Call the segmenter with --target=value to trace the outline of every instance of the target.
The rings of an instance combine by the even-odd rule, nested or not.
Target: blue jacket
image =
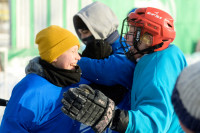
[[[129,115],[129,121],[126,133],[135,133],[133,132],[149,133],[153,132],[158,133],[162,133],[171,132],[169,133],[183,132],[179,124],[177,116],[175,114],[173,107],[171,103],[171,97],[174,86],[177,78],[180,73],[183,69],[183,68],[187,66],[186,60],[182,52],[174,45],[170,45],[167,49],[143,56],[139,61],[136,66],[134,74],[133,84],[131,96],[131,110],[128,111]]]
[[[107,58],[98,60],[85,57],[82,57],[80,61],[79,59],[78,65],[81,67],[82,73],[82,77],[94,83],[101,84],[109,86],[111,86],[119,84],[125,87],[130,90],[131,90],[132,84],[133,75],[135,66],[135,64],[128,59],[127,59],[122,47],[119,41],[119,36],[118,38],[115,42],[111,44],[113,52],[114,53]]]
[[[65,88],[59,87],[52,84],[48,81],[42,77],[35,74],[29,74],[19,82],[13,89],[11,97],[5,110],[1,125],[0,132],[3,133],[11,132],[20,133],[35,132],[40,133],[49,132],[47,133],[64,132],[62,131],[69,132],[74,132],[75,130],[74,125],[74,121],[62,113],[61,109],[62,105],[61,101],[63,92],[67,91],[69,87]],[[68,124],[67,121],[71,121]]]
[[[86,84],[90,84],[90,82],[82,78],[80,82],[76,84],[63,88],[54,85],[42,77],[36,74],[32,73],[23,78],[13,89],[11,97],[5,110],[0,129],[0,133],[14,132],[15,133],[26,133],[30,132],[35,133],[60,133],[64,132],[69,133],[78,133],[82,132],[87,133],[94,133],[91,128],[72,119],[65,115],[61,110],[62,105],[61,101],[63,92],[67,91],[71,87],[76,87],[80,84],[84,83]],[[126,108],[126,104],[122,102],[131,100],[129,98],[125,98],[118,106],[121,108]],[[115,132],[107,128],[107,133]]]

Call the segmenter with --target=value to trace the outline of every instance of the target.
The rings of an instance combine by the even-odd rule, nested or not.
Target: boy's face
[[[52,62],[52,66],[53,65],[58,68],[71,70],[75,69],[75,66],[77,66],[78,59],[79,61],[81,57],[80,56],[78,53],[78,46],[76,45],[72,47],[66,51],[56,59]]]
[[[91,36],[93,34],[87,29],[78,29],[78,31],[80,34],[80,39],[83,39]]]
[[[140,36],[140,41],[137,46],[139,50],[143,50],[151,46],[153,42],[153,36],[147,33],[144,33],[144,34]],[[139,52],[134,48],[133,44],[134,38],[134,37],[136,33],[136,27],[130,25],[129,27],[129,31],[127,33],[124,38],[125,38],[127,43],[131,46],[130,49],[133,53]],[[134,57],[136,59],[141,57],[144,55],[139,54],[135,54]]]

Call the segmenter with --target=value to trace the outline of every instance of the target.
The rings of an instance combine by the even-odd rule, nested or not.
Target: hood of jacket
[[[95,2],[85,7],[78,12],[73,18],[74,27],[76,25],[77,21],[82,20],[90,31],[96,40],[97,39],[101,39],[105,40],[106,39],[114,33],[116,32],[118,27],[119,23],[118,19],[114,13],[109,7],[102,3],[98,1]],[[77,30],[78,30],[76,26],[75,29],[80,39],[80,35]]]
[[[39,62],[40,58],[38,55],[37,57],[36,57],[29,61],[28,65],[26,66],[25,71],[26,75],[30,74],[31,73],[37,74],[38,75],[42,77],[45,77],[44,73],[43,68],[40,64]]]

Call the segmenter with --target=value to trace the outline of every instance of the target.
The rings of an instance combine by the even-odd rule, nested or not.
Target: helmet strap
[[[136,45],[137,49],[136,49],[138,52],[134,53],[134,56],[135,54],[143,54],[143,55],[147,53],[147,54],[153,53],[155,49],[157,49],[163,46],[164,43],[162,42],[156,45],[150,47],[145,49],[141,50],[138,49],[138,47]],[[145,53],[145,52],[147,52]]]
[[[136,64],[137,63],[135,57],[134,59],[134,55],[139,54],[144,55],[145,54],[149,54],[154,52],[154,50],[159,48],[162,47],[163,43],[162,41],[162,43],[155,45],[151,47],[147,48],[143,50],[139,50],[137,46],[134,48],[136,48],[138,52],[134,53],[130,50],[129,51],[125,53],[128,59],[132,61]]]

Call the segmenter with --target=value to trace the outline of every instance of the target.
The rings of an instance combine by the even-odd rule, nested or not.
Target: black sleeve
[[[121,133],[125,133],[126,130],[128,125],[129,120],[128,111],[124,110],[117,109],[115,112],[115,114],[111,125],[110,128],[111,129]]]
[[[120,85],[108,86],[97,84],[92,83],[92,84],[89,85],[94,89],[96,89],[100,91],[105,95],[114,101],[116,105],[118,105],[124,97],[124,96],[128,91],[126,88]]]

